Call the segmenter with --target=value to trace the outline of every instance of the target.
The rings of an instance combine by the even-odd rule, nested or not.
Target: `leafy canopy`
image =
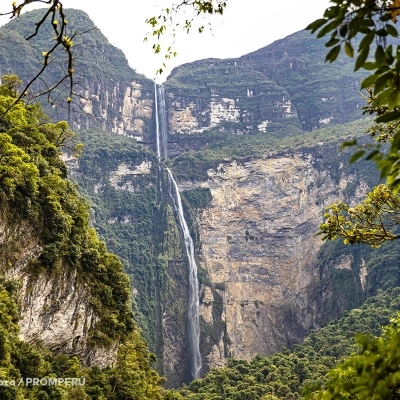
[[[324,239],[344,238],[345,243],[366,243],[376,247],[385,241],[399,238],[396,228],[399,223],[400,205],[399,189],[400,185],[400,46],[393,43],[393,38],[398,38],[397,20],[400,13],[400,0],[331,0],[332,6],[325,11],[323,18],[316,20],[306,28],[317,33],[318,38],[329,36],[325,45],[329,50],[326,56],[326,61],[334,63],[342,49],[349,58],[355,58],[354,70],[365,69],[371,73],[362,81],[360,89],[368,91],[365,97],[367,104],[362,113],[376,116],[375,123],[367,132],[376,139],[374,144],[365,144],[359,145],[351,160],[353,162],[362,157],[375,162],[382,179],[386,179],[386,185],[381,185],[370,192],[365,200],[355,207],[351,207],[343,203],[334,204],[328,207],[320,232]],[[358,141],[344,142],[344,146],[356,145]],[[358,49],[353,48],[358,42]]]

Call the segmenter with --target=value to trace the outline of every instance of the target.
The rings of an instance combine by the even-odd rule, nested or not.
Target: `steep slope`
[[[322,40],[318,40],[307,31],[300,31],[273,43],[257,51],[243,56],[239,61],[246,62],[256,70],[262,72],[266,77],[282,87],[289,93],[292,102],[298,113],[303,129],[311,130],[328,123],[343,123],[359,118],[360,112],[360,107],[364,105],[362,97],[357,93],[363,73],[353,71],[353,64],[350,59],[342,55],[333,65],[325,63],[326,48]]]
[[[296,111],[286,90],[277,85],[245,62],[233,59],[229,60],[207,59],[183,65],[174,69],[166,84],[166,88],[169,100],[169,110],[170,134],[197,134],[213,128],[237,134],[256,132],[277,131],[283,127],[293,126],[299,128],[301,127],[298,120]]]
[[[340,124],[360,118],[360,109],[365,103],[357,92],[363,73],[353,73],[353,64],[343,55],[333,66],[324,62],[325,48],[322,42],[315,39],[309,32],[301,31],[287,37],[241,58],[228,60],[212,59],[201,60],[175,68],[167,80],[166,87],[169,109],[169,134],[197,134],[211,130],[224,131],[239,134],[257,133],[276,134],[300,134],[302,129],[309,131],[329,124]],[[171,141],[180,140],[172,136]]]
[[[2,276],[20,281],[21,335],[29,343],[41,342],[55,352],[79,356],[84,363],[106,366],[114,362],[119,341],[127,335],[134,327],[133,317],[129,301],[130,294],[129,281],[118,258],[107,251],[103,243],[99,241],[89,222],[88,208],[72,183],[66,180],[66,166],[60,159],[60,143],[68,143],[72,135],[66,123],[53,124],[46,121],[46,117],[39,106],[19,103],[1,118],[0,153],[0,264]],[[2,113],[15,97],[15,80],[8,78],[0,88],[0,109]]]
[[[68,120],[74,129],[100,128],[119,134],[131,135],[140,140],[151,134],[152,128],[153,82],[131,69],[122,51],[111,45],[86,14],[79,10],[67,9],[68,21],[68,35],[74,35],[75,69],[74,67],[75,94],[70,110],[67,106],[66,100],[68,93],[66,81],[50,96],[54,103],[52,107],[46,103],[46,97],[42,99],[48,114],[56,119]],[[0,28],[0,74],[16,74],[27,83],[42,66],[42,53],[51,46],[53,33],[46,24],[36,37],[27,42],[25,38],[31,33],[35,24],[42,17],[42,11],[36,10],[22,15]],[[40,92],[54,85],[64,74],[66,59],[65,52],[60,50],[54,56],[42,78],[35,83],[34,92]]]

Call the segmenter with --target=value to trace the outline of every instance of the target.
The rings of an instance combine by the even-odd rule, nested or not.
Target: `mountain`
[[[68,119],[73,129],[84,129],[93,128],[111,131],[117,134],[127,134],[142,139],[153,131],[152,109],[153,101],[153,82],[131,69],[122,51],[111,45],[86,14],[83,11],[68,9],[68,34],[74,37],[75,58],[74,73],[75,85],[74,90],[76,95],[70,109],[65,105],[68,94],[68,83],[63,84],[51,97],[54,103],[51,107],[44,98],[43,104],[47,113],[55,119]],[[42,66],[42,53],[48,49],[51,43],[53,34],[45,23],[39,34],[28,42],[25,40],[35,23],[42,15],[40,10],[35,10],[13,20],[0,29],[0,74],[16,74],[27,83]],[[66,55],[63,50],[59,50],[53,57],[45,74],[34,86],[33,94],[43,91],[57,82],[64,74]]]
[[[132,304],[136,319],[150,348],[158,357],[156,368],[168,378],[167,386],[174,387],[190,380],[187,320],[188,274],[187,258],[174,205],[170,197],[171,185],[164,167],[169,167],[177,179],[195,247],[198,270],[200,302],[201,353],[205,372],[211,368],[225,365],[231,357],[249,361],[257,354],[265,356],[294,345],[304,339],[311,329],[319,329],[348,310],[358,307],[381,288],[385,290],[400,284],[397,248],[391,243],[376,251],[362,246],[347,247],[338,242],[324,243],[316,236],[324,207],[337,199],[355,204],[380,180],[371,163],[348,164],[350,152],[340,151],[340,144],[345,138],[361,137],[371,121],[361,118],[362,99],[355,90],[362,75],[354,75],[350,62],[343,58],[334,65],[323,64],[325,50],[322,44],[304,32],[299,32],[241,58],[225,60],[209,59],[183,65],[174,70],[164,86],[169,158],[160,163],[156,154],[156,114],[154,84],[131,69],[120,51],[109,44],[85,13],[70,9],[71,28],[79,31],[90,30],[80,46],[81,54],[76,61],[80,109],[73,107],[71,121],[85,147],[82,157],[77,159],[67,152],[63,156],[73,180],[90,204],[90,221],[109,248],[119,256],[131,280]],[[0,71],[20,74],[25,80],[39,63],[23,39],[25,30],[37,19],[38,11],[24,15],[0,29],[0,43],[16,43],[10,54],[6,46],[0,47]],[[46,39],[39,37],[31,46],[40,55]],[[49,80],[55,79],[59,66],[48,71]],[[62,116],[68,116],[58,104],[55,110]]]
[[[0,87],[0,108],[3,112],[1,118],[0,153],[0,356],[2,375],[0,399],[85,398],[94,391],[101,398],[116,399],[126,397],[127,387],[137,399],[160,399],[160,378],[150,365],[154,357],[148,350],[133,319],[130,282],[118,257],[108,252],[105,243],[100,240],[90,223],[89,207],[72,182],[67,179],[67,167],[61,159],[61,147],[74,136],[65,122],[51,123],[38,104],[29,105],[20,102],[4,114],[5,109],[16,100],[18,80],[12,77],[4,77],[4,82]]]

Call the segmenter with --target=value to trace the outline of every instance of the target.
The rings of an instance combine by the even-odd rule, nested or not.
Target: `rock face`
[[[247,63],[288,92],[292,102],[297,112],[303,130],[311,130],[332,123],[344,123],[360,117],[360,109],[364,104],[362,97],[355,91],[359,89],[360,80],[364,77],[363,73],[353,71],[353,66],[344,56],[340,56],[333,64],[325,63],[326,48],[323,40],[318,40],[308,31],[300,31],[249,54],[242,56],[239,60]]]
[[[134,71],[129,65],[122,51],[111,45],[86,14],[79,10],[67,9],[68,25],[72,31],[79,33],[85,31],[85,35],[77,35],[74,39],[75,58],[74,73],[74,94],[70,107],[65,102],[66,95],[55,94],[49,98],[55,102],[50,106],[43,98],[43,103],[47,114],[57,119],[68,120],[73,129],[99,129],[130,136],[141,141],[152,135],[153,119],[153,103],[154,93],[152,81]],[[18,74],[26,84],[40,68],[42,53],[46,47],[51,47],[53,38],[51,31],[44,28],[40,30],[38,35],[31,39],[28,46],[24,35],[43,15],[42,11],[38,10],[21,15],[0,29],[0,74]],[[45,83],[50,86],[58,82],[64,75],[63,59],[67,64],[65,52],[60,50],[53,55],[59,62],[49,66],[41,80],[35,83],[33,92],[41,92],[47,89]],[[69,93],[68,84],[60,86],[65,93]]]
[[[345,192],[349,182],[360,181],[362,189],[351,195],[355,202],[364,195],[368,187],[363,179],[355,173],[350,173],[343,168],[335,179],[330,173],[328,164],[321,170],[319,164],[326,154],[338,149],[320,147],[313,150],[240,162],[221,163],[216,170],[209,170],[209,180],[199,183],[203,187],[209,187],[212,195],[212,205],[197,213],[197,218],[202,246],[200,267],[207,271],[211,284],[202,288],[201,315],[205,326],[213,323],[215,302],[213,291],[222,296],[223,309],[221,318],[226,327],[225,332],[213,345],[212,351],[205,355],[211,368],[221,365],[226,357],[249,360],[257,354],[269,355],[302,339],[312,327],[318,327],[319,312],[315,291],[321,280],[317,257],[323,241],[315,235],[322,220],[322,209],[335,200],[344,200],[350,194]],[[333,268],[350,268],[351,260],[343,259]],[[184,186],[187,190],[190,184],[186,182]]]
[[[214,129],[239,134],[245,134],[251,132],[260,132],[275,131],[280,128],[282,124],[294,125],[300,128],[296,110],[292,103],[289,95],[284,89],[273,82],[245,62],[233,60],[225,60],[209,59],[183,65],[173,71],[166,84],[166,88],[169,106],[169,131],[170,135],[179,134],[195,134]],[[201,76],[201,80],[196,79],[195,76]]]
[[[27,265],[35,261],[42,251],[32,228],[29,224],[22,223],[15,225],[8,223],[6,218],[0,218],[0,241],[2,273],[8,278],[18,280],[20,284],[19,294],[21,318],[19,322],[21,330],[20,337],[31,344],[40,341],[48,348],[56,353],[78,356],[86,365],[98,365],[102,367],[112,365],[115,360],[117,349],[117,342],[111,347],[104,348],[93,346],[88,342],[90,331],[98,320],[90,305],[91,297],[86,289],[86,285],[78,276],[76,270],[65,265],[60,265],[59,270],[34,276],[26,272]]]
[[[125,82],[99,82],[95,79],[85,79],[85,89],[81,89],[78,93],[80,96],[80,103],[79,108],[84,112],[82,113],[77,110],[76,118],[72,125],[74,129],[91,129],[96,128],[106,131],[110,131],[116,134],[127,135],[133,137],[139,141],[143,141],[145,137],[150,135],[150,127],[152,122],[153,106],[153,94],[150,88],[139,81]]]

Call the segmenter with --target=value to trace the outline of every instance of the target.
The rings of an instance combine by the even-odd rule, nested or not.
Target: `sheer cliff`
[[[65,102],[69,92],[67,89],[68,83],[63,82],[50,96],[42,98],[46,112],[55,119],[68,120],[74,129],[84,129],[95,128],[132,136],[141,141],[152,133],[153,82],[133,70],[129,65],[122,51],[109,43],[86,14],[80,10],[68,9],[68,30],[66,34],[74,37],[75,56],[74,77],[75,83],[73,100],[70,106]],[[42,16],[41,11],[37,10],[25,14],[0,28],[0,74],[17,74],[26,84],[42,66],[42,52],[52,44],[52,30],[46,24],[33,39],[28,42],[24,39],[32,33],[36,22]],[[65,52],[61,50],[53,55],[52,61],[40,80],[36,81],[30,91],[32,95],[43,92],[57,83],[64,74],[64,68],[67,61]]]

